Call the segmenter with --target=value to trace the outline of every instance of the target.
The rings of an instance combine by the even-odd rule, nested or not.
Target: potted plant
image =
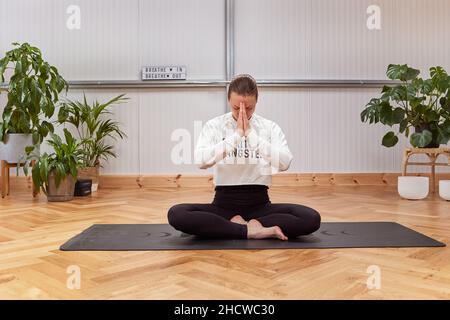
[[[25,157],[25,148],[29,153],[34,149],[38,152],[38,148],[48,133],[54,130],[52,123],[46,120],[52,117],[58,100],[58,96],[61,91],[68,88],[67,82],[59,75],[58,70],[43,59],[41,51],[37,48],[26,43],[12,43],[16,47],[8,52],[0,61],[0,76],[1,82],[5,82],[5,74],[10,75],[7,93],[7,103],[3,111],[0,123],[0,159],[12,163],[22,162]]]
[[[88,103],[85,94],[82,102],[68,100],[61,104],[58,115],[58,123],[63,124],[68,123],[72,125],[76,128],[83,150],[83,164],[84,168],[79,170],[78,175],[80,179],[92,179],[92,191],[96,191],[99,183],[99,168],[103,160],[107,161],[109,157],[115,157],[117,156],[114,150],[114,146],[109,143],[108,139],[116,140],[118,138],[123,139],[127,135],[119,128],[120,123],[113,120],[108,117],[111,113],[108,109],[109,106],[117,103],[121,103],[129,98],[124,98],[124,93],[104,103],[100,103],[96,100],[91,104]]]
[[[28,155],[27,159],[24,166],[24,171],[27,176],[30,161],[35,160],[35,163],[32,169],[32,179],[35,186],[38,190],[42,189],[47,196],[48,201],[68,201],[73,199],[76,179],[78,170],[83,166],[83,150],[79,141],[75,140],[68,130],[64,128],[65,144],[58,135],[51,133],[51,138],[47,142],[53,147],[53,152],[50,154],[45,153],[37,157],[34,155]]]
[[[360,115],[363,122],[380,123],[391,126],[398,125],[398,132],[408,137],[410,133],[410,128],[414,128],[409,141],[413,147],[422,148],[432,148],[437,147],[441,144],[447,144],[450,138],[450,77],[444,69],[438,66],[430,68],[430,79],[423,79],[419,77],[420,71],[406,65],[398,65],[390,64],[387,69],[388,79],[400,81],[397,85],[383,87],[380,98],[372,98]],[[388,131],[382,139],[382,145],[390,148],[398,143],[398,135],[393,131]]]

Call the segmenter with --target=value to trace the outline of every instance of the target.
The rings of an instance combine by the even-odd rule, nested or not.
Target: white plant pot
[[[415,200],[423,199],[427,197],[429,192],[429,177],[411,176],[398,176],[398,192],[401,197],[406,199]]]
[[[450,180],[440,180],[439,183],[439,196],[445,200],[450,201]]]
[[[6,135],[6,142],[0,142],[0,160],[5,160],[9,163],[18,163],[20,159],[24,163],[24,158],[22,159],[20,158],[25,156],[25,147],[33,145],[32,136],[31,134],[23,134],[14,133]],[[39,155],[39,147],[34,150],[36,155]]]

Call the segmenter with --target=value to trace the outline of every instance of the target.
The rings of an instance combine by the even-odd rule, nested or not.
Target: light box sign
[[[186,66],[147,66],[142,68],[142,80],[186,80]]]

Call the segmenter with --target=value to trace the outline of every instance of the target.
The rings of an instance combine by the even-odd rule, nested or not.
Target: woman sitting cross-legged
[[[168,221],[176,229],[185,233],[211,238],[246,239],[278,238],[283,240],[309,234],[319,229],[321,220],[320,214],[316,210],[300,204],[280,203],[271,203],[267,192],[272,180],[272,171],[284,171],[288,169],[293,158],[282,130],[277,124],[255,113],[258,94],[256,81],[249,75],[239,75],[233,79],[228,88],[228,101],[232,111],[208,121],[203,128],[195,148],[195,159],[202,169],[214,166],[215,195],[212,203],[183,203],[172,206],[168,212]]]

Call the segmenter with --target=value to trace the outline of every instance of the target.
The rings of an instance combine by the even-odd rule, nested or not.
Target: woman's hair
[[[234,92],[239,95],[246,96],[255,96],[257,101],[258,97],[258,90],[256,81],[251,75],[247,74],[239,74],[234,77],[230,83],[228,89],[228,100],[230,99],[231,93],[232,92]]]

